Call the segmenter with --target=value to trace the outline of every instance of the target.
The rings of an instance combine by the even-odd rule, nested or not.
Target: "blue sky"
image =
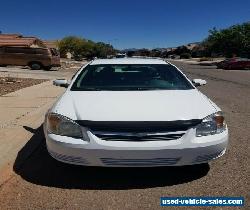
[[[113,44],[117,49],[132,48],[143,48],[170,47],[202,40],[208,35],[208,30],[214,27],[220,28],[224,28],[234,24],[250,21],[250,0],[239,0],[235,1],[227,0],[156,0],[125,0],[121,1],[117,0],[69,0],[65,1],[41,0],[40,1],[34,0],[9,0],[7,1],[1,0],[0,25],[0,30],[4,33],[21,33],[25,35],[33,35],[41,37],[43,39],[59,39],[67,35],[75,35],[94,40],[107,42]]]

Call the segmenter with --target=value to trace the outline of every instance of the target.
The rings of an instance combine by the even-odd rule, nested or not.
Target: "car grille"
[[[118,133],[120,134],[114,133],[109,133],[97,132],[93,132],[93,134],[103,140],[110,141],[166,141],[175,140],[182,137],[185,133],[165,133],[157,134],[139,133]]]
[[[165,121],[97,121],[79,120],[75,121],[80,125],[89,128],[92,133],[98,137],[103,140],[110,141],[166,141],[175,140],[181,138],[185,134],[188,129],[197,125],[202,121],[198,119],[194,119],[192,120]]]
[[[163,158],[145,159],[124,159],[106,158],[101,158],[101,160],[104,165],[111,166],[163,166],[174,165],[182,158],[178,157],[175,157],[177,158]]]

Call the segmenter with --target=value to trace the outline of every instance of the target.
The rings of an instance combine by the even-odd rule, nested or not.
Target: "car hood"
[[[67,91],[54,108],[56,112],[66,116],[74,120],[107,121],[169,121],[180,120],[201,119],[217,111],[215,105],[205,96],[196,89],[190,90],[171,90],[137,91]]]

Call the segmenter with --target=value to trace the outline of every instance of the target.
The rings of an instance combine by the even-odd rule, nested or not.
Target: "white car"
[[[195,87],[206,84],[206,80],[196,79],[191,82],[177,67],[163,60],[144,58],[117,58],[115,59],[98,59],[89,63],[78,71],[69,84],[66,80],[55,80],[54,85],[67,87],[65,92],[47,113],[44,125],[44,130],[48,152],[56,160],[72,164],[91,166],[124,167],[173,166],[188,165],[204,163],[222,156],[225,152],[228,142],[228,129],[222,112],[220,108]]]

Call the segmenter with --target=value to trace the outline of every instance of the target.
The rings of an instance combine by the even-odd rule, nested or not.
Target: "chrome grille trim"
[[[180,138],[186,133],[184,132],[173,132],[151,133],[145,133],[137,132],[139,133],[134,132],[134,133],[123,132],[117,133],[119,132],[110,132],[108,133],[100,131],[96,131],[92,133],[94,134],[94,135],[103,140],[110,141],[166,141],[175,140]]]

